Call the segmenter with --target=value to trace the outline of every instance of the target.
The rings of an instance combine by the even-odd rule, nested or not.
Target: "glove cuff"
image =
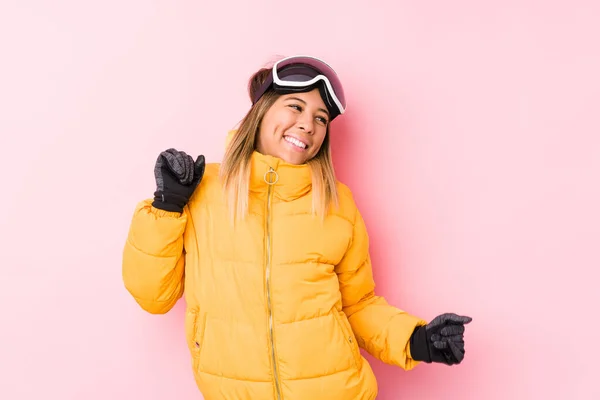
[[[159,209],[167,211],[176,212],[183,212],[183,208],[187,203],[188,199],[184,196],[176,194],[163,192],[161,191],[155,191],[154,194],[154,200],[152,206]]]
[[[410,339],[410,352],[413,360],[417,361],[421,361],[427,363],[431,363],[432,361],[430,353],[429,342],[427,335],[426,326],[418,326],[413,332]]]

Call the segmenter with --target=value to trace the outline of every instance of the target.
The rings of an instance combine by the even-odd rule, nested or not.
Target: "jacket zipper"
[[[277,400],[281,400],[281,395],[275,351],[273,328],[273,317],[271,299],[270,277],[271,271],[271,208],[272,188],[279,178],[276,172],[272,167],[265,173],[264,179],[268,186],[267,208],[266,221],[266,248],[267,252],[265,274],[265,278],[267,294],[267,300],[269,324],[269,330],[273,368],[276,390],[276,396]],[[273,176],[273,180],[269,179]]]

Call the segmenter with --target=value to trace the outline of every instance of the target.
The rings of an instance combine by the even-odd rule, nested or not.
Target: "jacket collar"
[[[312,176],[310,167],[306,164],[298,165],[290,164],[277,157],[261,154],[255,150],[251,158],[250,191],[258,193],[266,193],[270,186],[267,181],[271,182],[274,195],[282,200],[287,201],[293,200],[306,194],[311,190],[312,184]]]

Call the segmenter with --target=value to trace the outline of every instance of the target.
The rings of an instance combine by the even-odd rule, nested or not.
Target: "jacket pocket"
[[[345,314],[340,315],[340,312],[335,309],[332,312],[340,330],[342,332],[344,339],[348,346],[348,348],[357,368],[360,370],[362,365],[362,356],[359,349],[355,336],[352,330],[349,322]]]
[[[198,369],[198,365],[202,351],[206,320],[205,314],[199,313],[198,309],[193,308],[186,311],[185,325],[186,341],[191,354],[194,368],[196,370]]]

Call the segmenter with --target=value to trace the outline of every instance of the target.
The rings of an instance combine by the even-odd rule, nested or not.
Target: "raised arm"
[[[183,295],[184,288],[185,252],[183,244],[183,236],[187,221],[187,211],[186,204],[203,177],[205,165],[204,157],[200,155],[195,162],[188,154],[170,149],[161,153],[156,161],[155,174],[157,186],[153,199],[140,202],[135,209],[123,252],[122,271],[125,287],[143,309],[154,314],[162,314],[168,312]]]
[[[183,233],[185,229],[187,218],[185,213],[169,212],[152,207],[150,199],[142,202],[136,207],[123,252],[122,270],[125,287],[143,309],[154,314],[160,314],[168,312],[182,296],[184,287],[183,281],[184,269]]]

